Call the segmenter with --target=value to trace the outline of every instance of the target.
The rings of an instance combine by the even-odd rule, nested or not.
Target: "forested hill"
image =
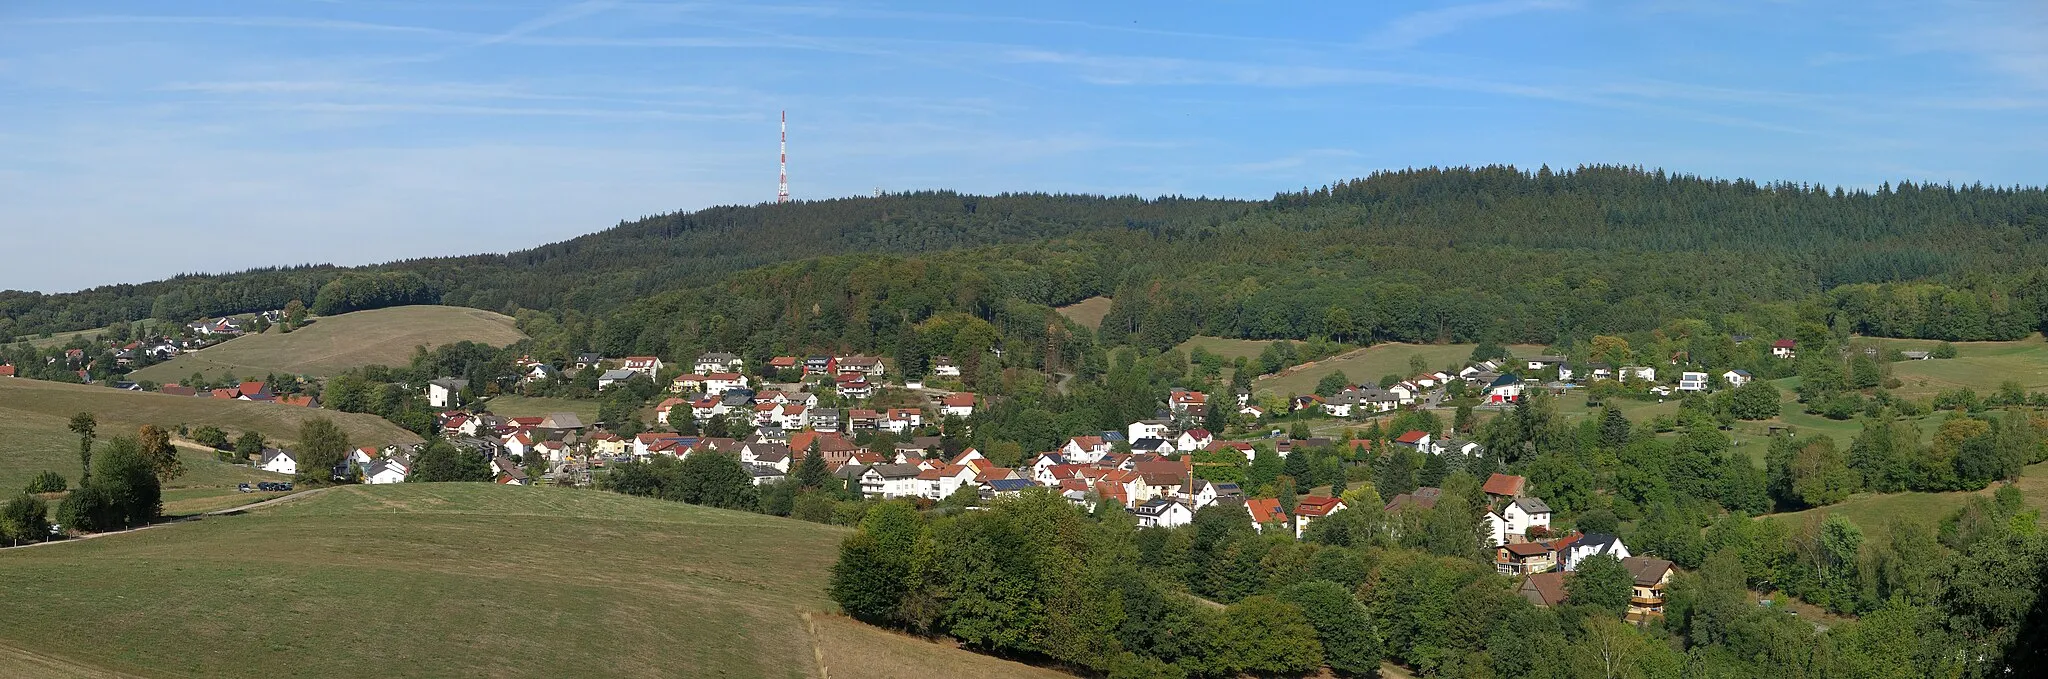
[[[401,303],[437,302],[506,311],[520,308],[601,316],[666,291],[704,289],[737,271],[824,255],[953,251],[1011,275],[990,288],[1035,304],[1062,304],[1086,295],[1124,291],[1108,334],[1138,332],[1150,316],[1157,341],[1197,330],[1251,336],[1298,336],[1322,332],[1327,309],[1340,306],[1378,337],[1423,339],[1488,334],[1526,338],[1687,315],[1705,317],[1762,301],[1792,301],[1849,284],[1924,280],[1981,297],[1985,307],[2005,304],[2030,272],[2048,263],[2048,194],[2039,188],[1898,185],[1867,191],[1706,179],[1619,167],[1591,167],[1563,173],[1487,167],[1396,171],[1263,201],[1020,194],[981,196],[934,192],[710,209],[646,218],[568,241],[508,254],[411,260],[361,268],[310,267],[179,278],[64,294],[0,293],[0,336],[80,329],[150,317],[174,320],[278,308],[296,297],[325,313]],[[1057,269],[1029,262],[1062,252]]]
[[[112,285],[63,295],[0,290],[0,338],[89,328],[146,318],[179,320],[280,308],[294,298],[312,305],[324,286],[348,275],[394,274],[383,283],[358,285],[389,303],[376,305],[433,302],[507,311],[514,307],[599,312],[655,292],[706,283],[732,271],[819,255],[870,252],[909,253],[1030,240],[1101,229],[1163,230],[1228,221],[1256,209],[1257,203],[1230,200],[1033,194],[981,196],[936,191],[751,206],[724,206],[644,218],[574,239],[518,252],[409,260],[363,267],[303,266],[214,275],[186,275],[151,283]]]

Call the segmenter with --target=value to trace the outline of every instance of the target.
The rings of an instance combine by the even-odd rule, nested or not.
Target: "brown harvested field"
[[[0,637],[23,658],[55,658],[79,670],[24,676],[271,677],[889,677],[1053,677],[1057,674],[865,626],[833,615],[824,589],[845,528],[587,490],[468,484],[394,484],[338,487],[282,504],[94,539],[0,551]]]
[[[156,424],[174,430],[180,425],[214,425],[234,434],[253,429],[275,441],[288,442],[296,437],[301,423],[317,416],[336,421],[358,446],[418,442],[419,437],[376,416],[261,403],[177,396],[14,378],[0,378],[0,489],[20,488],[30,476],[45,469],[58,471],[74,482],[78,475],[77,439],[68,429],[69,418],[80,411],[96,414],[100,439],[133,435],[143,424]],[[220,463],[204,452],[185,451],[187,475],[171,481],[170,486],[230,486],[243,481],[276,478],[250,469]]]
[[[1089,298],[1068,306],[1059,307],[1055,310],[1075,323],[1091,329],[1099,329],[1103,318],[1109,313],[1113,302],[1111,298],[1100,296]]]
[[[323,318],[289,335],[274,328],[266,333],[241,337],[134,372],[129,379],[176,383],[199,371],[212,380],[224,375],[259,377],[272,373],[326,376],[350,368],[373,364],[400,365],[408,364],[416,346],[434,347],[465,340],[501,347],[525,339],[510,317],[488,311],[459,307],[422,305],[369,310]]]

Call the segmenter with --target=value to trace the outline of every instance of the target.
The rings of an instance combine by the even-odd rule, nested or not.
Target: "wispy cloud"
[[[1993,72],[2010,79],[2013,83],[2032,89],[2048,90],[2048,4],[2030,0],[2010,3],[1996,3],[1952,1],[1941,6],[1939,18],[1918,30],[1907,33],[1900,40],[1908,51],[1934,50],[1968,55]]]
[[[1413,13],[1398,18],[1365,39],[1365,45],[1373,49],[1398,50],[1411,48],[1431,39],[1455,32],[1468,24],[1533,12],[1573,9],[1579,6],[1578,0],[1500,0],[1492,2],[1475,3]]]

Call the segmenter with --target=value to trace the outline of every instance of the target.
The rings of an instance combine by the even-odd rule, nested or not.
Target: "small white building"
[[[263,470],[286,475],[295,475],[297,471],[297,462],[293,453],[280,449],[269,449],[264,451],[259,467]]]
[[[1155,497],[1140,504],[1131,510],[1136,517],[1141,528],[1172,528],[1190,524],[1193,518],[1193,513],[1185,504],[1169,498]]]
[[[430,406],[439,409],[452,408],[460,405],[460,393],[469,387],[467,380],[450,378],[443,378],[430,381],[427,387],[427,399]]]
[[[1542,500],[1531,497],[1520,497],[1511,502],[1501,511],[1501,516],[1504,521],[1506,535],[1525,536],[1530,528],[1539,526],[1548,529],[1553,511]]]
[[[1752,375],[1748,371],[1740,369],[1736,369],[1725,372],[1721,375],[1722,379],[1731,387],[1741,387],[1754,380]]]
[[[1677,387],[1678,391],[1697,392],[1706,391],[1710,377],[1707,373],[1701,372],[1686,371],[1681,373],[1681,377]]]
[[[1620,369],[1617,376],[1621,381],[1638,380],[1649,382],[1656,382],[1656,371],[1654,367],[1644,366],[1625,366]]]

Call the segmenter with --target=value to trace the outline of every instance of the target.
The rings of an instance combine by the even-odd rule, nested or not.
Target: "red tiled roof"
[[[12,377],[16,375],[17,367],[10,365],[0,365],[0,376]]]
[[[1495,473],[1489,476],[1481,488],[1486,494],[1512,497],[1521,495],[1525,487],[1526,481],[1525,477]]]
[[[1795,340],[1791,339],[1779,339],[1773,343],[1773,348],[1794,348],[1796,344]]]
[[[1300,500],[1297,505],[1296,514],[1302,516],[1322,517],[1343,507],[1341,498],[1322,496],[1309,496]]]
[[[1103,442],[1101,436],[1078,436],[1076,437],[1071,437],[1070,441],[1078,447],[1084,450],[1091,450],[1102,446]]]
[[[1553,551],[1551,547],[1535,542],[1525,542],[1521,543],[1512,543],[1501,548],[1512,555],[1518,557],[1525,557],[1540,556]]]
[[[959,392],[944,397],[941,402],[943,406],[952,407],[972,407],[975,403],[975,394],[967,392]]]
[[[1394,440],[1399,443],[1412,444],[1418,443],[1423,438],[1429,435],[1428,433],[1420,430],[1410,430]]]
[[[1278,499],[1273,498],[1253,498],[1246,501],[1246,506],[1254,522],[1262,524],[1281,523],[1287,521],[1287,515],[1281,510]]]

